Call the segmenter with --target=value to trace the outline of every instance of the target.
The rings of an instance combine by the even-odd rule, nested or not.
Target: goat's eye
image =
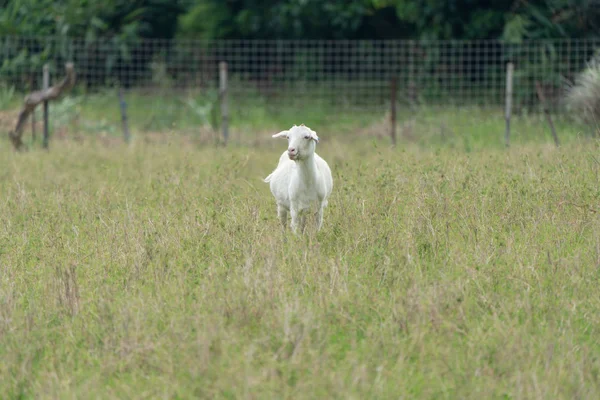
[[[305,139],[310,139],[310,136],[304,136]]]

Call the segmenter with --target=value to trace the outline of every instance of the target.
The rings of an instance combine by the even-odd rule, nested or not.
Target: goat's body
[[[264,181],[270,183],[271,191],[276,200],[278,209],[278,215],[283,226],[286,226],[288,212],[292,217],[292,229],[296,232],[299,228],[303,232],[305,223],[305,214],[310,208],[312,204],[317,203],[318,207],[316,216],[317,230],[322,226],[323,209],[327,206],[327,200],[332,191],[333,184],[331,172],[327,162],[315,153],[310,154],[305,158],[295,161],[290,159],[285,151],[281,156],[277,168]]]

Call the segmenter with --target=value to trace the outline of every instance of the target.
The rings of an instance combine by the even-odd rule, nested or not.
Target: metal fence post
[[[229,115],[228,111],[227,94],[227,73],[228,71],[227,62],[222,61],[219,64],[220,92],[219,90],[220,97],[221,107],[221,117],[222,129],[224,144],[227,144],[229,134],[228,129],[228,119]]]
[[[127,116],[126,110],[127,106],[122,92],[122,89],[119,85],[118,93],[121,115],[122,119],[122,123],[124,138],[125,142],[129,144],[130,142],[130,135],[128,127]]]
[[[505,136],[505,143],[506,147],[510,147],[510,125],[512,102],[513,76],[514,66],[512,62],[507,63],[506,78],[506,85],[505,116],[506,121]]]
[[[540,82],[536,80],[535,85],[538,97],[541,104],[547,121],[550,127],[556,147],[560,147],[560,144],[555,127],[552,120],[549,110],[547,106],[545,97],[542,86],[541,86]]]
[[[49,102],[44,100],[43,105],[43,119],[44,123],[43,140],[43,147],[48,150],[49,144]],[[47,63],[43,67],[43,90],[47,90],[49,87],[49,67]]]

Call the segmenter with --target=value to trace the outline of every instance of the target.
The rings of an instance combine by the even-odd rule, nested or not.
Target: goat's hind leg
[[[321,201],[319,204],[319,207],[315,215],[316,228],[318,232],[321,228],[323,223],[323,216],[324,210],[327,204],[327,203],[326,199],[325,201]]]
[[[318,231],[321,229],[323,221],[323,211],[324,207],[320,206],[315,215],[316,229]]]
[[[277,211],[283,230],[285,230],[287,226],[288,210],[288,209],[283,206],[279,204],[277,206]]]
[[[300,232],[300,233],[304,234],[306,227],[306,218],[307,210],[301,210],[299,214],[298,221],[299,221],[298,225]]]

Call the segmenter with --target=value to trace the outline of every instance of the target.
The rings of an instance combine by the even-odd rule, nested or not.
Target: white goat
[[[284,230],[286,226],[288,212],[291,212],[291,226],[294,233],[304,232],[305,224],[305,213],[310,209],[311,203],[318,202],[318,210],[316,216],[317,231],[322,227],[324,209],[327,205],[327,199],[331,193],[333,185],[331,171],[326,161],[315,153],[316,143],[320,140],[315,132],[302,124],[273,135],[273,138],[284,137],[288,139],[288,149],[281,155],[277,168],[263,180],[270,184],[270,189],[277,202],[277,211]]]

